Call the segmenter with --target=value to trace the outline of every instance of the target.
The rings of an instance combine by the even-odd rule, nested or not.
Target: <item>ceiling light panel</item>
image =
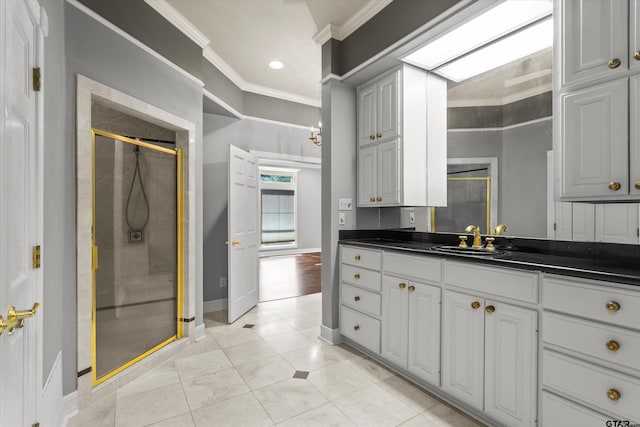
[[[281,61],[275,60],[274,60],[269,63],[269,67],[275,70],[279,70],[283,68],[284,66],[284,65]]]
[[[552,0],[505,0],[482,14],[463,24],[403,58],[407,62],[431,70],[477,48],[484,45],[528,24],[552,13]]]

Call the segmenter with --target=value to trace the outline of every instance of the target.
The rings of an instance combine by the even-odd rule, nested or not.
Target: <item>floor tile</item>
[[[416,416],[417,412],[394,397],[379,386],[373,385],[332,401],[347,417],[358,425],[367,426],[395,426],[404,422]]]
[[[315,344],[312,340],[298,332],[294,331],[292,332],[271,337],[265,337],[264,340],[279,353],[285,353],[300,348]]]
[[[420,414],[402,424],[398,427],[441,427],[431,420],[427,418],[422,414]]]
[[[247,426],[256,427],[269,426],[274,423],[251,392],[214,405],[209,406],[193,411],[192,414],[196,427],[234,427]]]
[[[140,393],[126,395],[117,398],[117,403],[115,426],[120,427],[144,426],[189,412],[189,408],[182,388],[175,385],[170,385]]]
[[[307,380],[330,400],[332,400],[373,384],[370,378],[364,375],[358,370],[354,369],[352,364],[347,361],[342,361],[324,368],[311,372]]]
[[[282,320],[270,321],[272,322],[258,324],[255,328],[255,332],[263,338],[273,337],[281,335],[296,332],[295,328]]]
[[[279,355],[275,355],[265,359],[240,365],[235,368],[242,377],[247,385],[253,390],[268,386],[291,378],[295,370],[290,364]]]
[[[348,361],[353,367],[355,369],[362,373],[366,377],[375,382],[381,381],[390,377],[394,376],[395,374],[380,364],[374,361],[363,356],[360,356],[349,359]]]
[[[259,340],[242,344],[232,347],[223,349],[231,363],[236,366],[255,361],[265,359],[276,354],[276,351],[263,340]]]
[[[440,427],[478,427],[483,425],[461,413],[449,405],[442,403],[440,403],[422,414],[423,416]]]
[[[378,383],[385,390],[418,412],[423,412],[441,403],[441,401],[400,377],[396,376],[392,376]]]
[[[150,425],[149,427],[194,427],[195,425],[191,413],[188,413],[181,415],[164,420]]]
[[[343,427],[356,426],[342,412],[331,403],[327,403],[327,404],[311,410],[278,424],[278,427],[324,427],[328,426]]]
[[[99,399],[97,399],[88,407],[82,410],[76,415],[70,419],[67,425],[69,427],[82,427],[86,426],[105,427],[113,427],[115,424],[116,398],[115,394],[112,393]]]
[[[231,398],[240,395],[248,393],[250,390],[242,378],[234,368],[231,368],[206,375],[184,382],[183,387],[189,406],[192,410],[197,409],[217,403]]]
[[[251,329],[245,329],[240,327],[245,324],[243,323],[235,328],[230,328],[218,331],[216,330],[211,330],[213,336],[221,348],[226,348],[249,342],[257,341],[260,340],[260,336],[255,332],[255,328]]]
[[[176,368],[174,367],[156,367],[145,373],[138,378],[119,388],[117,392],[119,397],[132,394],[148,391],[157,388],[173,384],[179,386],[180,382],[180,377]]]
[[[318,343],[310,346],[291,351],[283,354],[283,357],[297,370],[313,371],[339,362],[343,360],[340,354],[330,348],[331,347],[323,343]]]
[[[327,399],[306,380],[298,379],[291,379],[254,391],[253,393],[256,398],[275,422],[280,422],[327,403]]]
[[[182,358],[176,360],[176,366],[183,381],[199,377],[200,376],[216,372],[231,367],[231,363],[222,350],[215,350],[210,352]]]

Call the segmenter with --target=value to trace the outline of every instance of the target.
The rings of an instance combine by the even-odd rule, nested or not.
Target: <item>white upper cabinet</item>
[[[630,120],[629,129],[629,153],[630,161],[629,182],[631,198],[636,199],[640,199],[640,75],[635,75],[630,78],[629,109],[630,107],[629,116]]]
[[[640,70],[640,29],[638,25],[640,22],[640,0],[630,0],[629,3],[629,67],[633,71]]]
[[[596,212],[595,217],[595,240],[602,242],[637,244],[639,243],[639,217],[640,209],[638,203],[621,203],[617,204],[599,204],[595,205]]]
[[[563,31],[561,35],[562,69],[562,85],[565,86],[607,76],[612,77],[623,74],[628,67],[627,50],[627,5],[625,0],[573,0],[559,2],[561,18],[562,16]]]
[[[446,130],[447,84],[445,80],[409,65],[405,64],[358,88],[358,185],[358,207],[403,206],[446,206],[446,152],[447,137]],[[376,162],[372,163],[373,147],[378,147],[375,154]]]

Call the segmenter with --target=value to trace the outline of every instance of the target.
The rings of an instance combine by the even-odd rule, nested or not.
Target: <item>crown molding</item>
[[[448,101],[448,108],[467,107],[502,106],[534,96],[543,94],[552,90],[552,83],[548,83],[536,87],[508,95],[502,98],[487,99],[453,100]]]
[[[359,28],[393,1],[394,0],[384,0],[382,1],[371,1],[357,12],[342,25],[338,27],[332,24],[328,25],[316,34],[313,38],[314,41],[320,45],[322,45],[327,41],[332,38],[342,41]]]
[[[146,3],[157,11],[161,15],[188,37],[202,48],[206,48],[211,41],[201,32],[186,18],[165,0],[145,0]]]

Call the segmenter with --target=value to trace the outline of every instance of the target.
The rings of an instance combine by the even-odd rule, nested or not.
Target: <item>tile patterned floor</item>
[[[345,345],[331,346],[317,339],[321,317],[321,294],[312,294],[301,297],[262,303],[231,325],[226,324],[226,312],[205,314],[206,337],[201,342],[188,345],[182,353],[96,401],[70,420],[69,427],[86,426],[165,426],[169,427],[214,426],[250,427],[257,426],[368,426],[476,427],[481,425],[399,377],[382,366]]]

